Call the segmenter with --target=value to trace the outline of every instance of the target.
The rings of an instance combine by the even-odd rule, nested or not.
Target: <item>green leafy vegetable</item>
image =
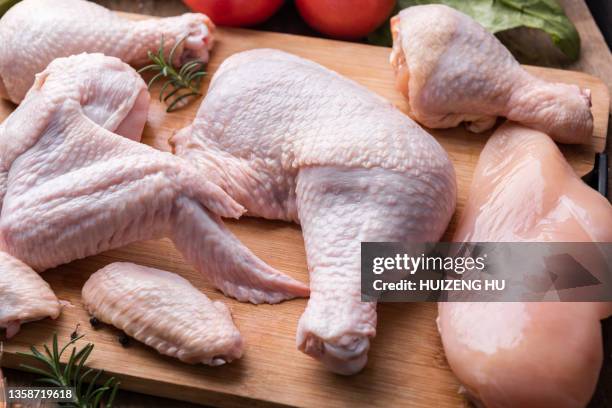
[[[14,5],[20,1],[21,0],[0,0],[0,17],[1,17]]]
[[[396,8],[398,12],[401,9],[416,5],[433,4],[444,4],[452,7],[472,17],[486,28],[493,33],[498,33],[515,28],[524,27],[541,30],[547,34],[555,45],[570,59],[574,61],[578,59],[580,51],[580,37],[574,26],[565,14],[562,7],[554,0],[398,0]],[[368,39],[371,43],[382,45],[391,45],[391,38],[388,24],[371,35]],[[386,30],[387,34],[381,32]]]
[[[75,336],[59,350],[57,332],[53,337],[51,348],[44,344],[44,354],[33,346],[31,348],[31,354],[25,353],[18,353],[19,355],[33,358],[42,364],[42,368],[24,364],[19,365],[23,370],[42,376],[37,381],[51,386],[64,387],[75,387],[74,401],[66,403],[60,403],[60,405],[79,408],[111,408],[120,384],[114,377],[109,378],[102,386],[96,386],[95,384],[103,374],[103,370],[88,369],[85,364],[95,346],[90,342],[78,351],[76,346],[72,348],[68,361],[65,365],[59,362],[66,349],[84,336]]]
[[[202,78],[206,75],[205,69],[206,65],[203,61],[196,59],[184,63],[180,69],[176,68],[173,64],[174,55],[179,45],[185,41],[186,37],[175,43],[167,58],[164,56],[164,40],[162,35],[160,46],[156,54],[150,51],[148,53],[148,57],[153,63],[140,69],[139,73],[150,71],[157,72],[148,83],[149,89],[157,81],[163,77],[165,80],[160,91],[159,100],[168,104],[167,112],[171,112],[183,106],[190,97],[202,96],[199,90]]]

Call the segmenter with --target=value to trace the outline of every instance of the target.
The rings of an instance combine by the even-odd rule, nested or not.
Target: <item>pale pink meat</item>
[[[50,287],[36,272],[19,260],[4,252],[0,251],[0,328],[6,329],[6,337],[11,338],[19,331],[21,324],[50,317],[54,319],[59,316],[62,306]]]
[[[7,252],[39,271],[137,241],[169,236],[184,256],[218,288],[228,295],[243,301],[272,303],[308,294],[307,286],[273,269],[259,259],[224,227],[219,216],[237,218],[244,212],[243,208],[187,162],[169,153],[162,152],[114,133],[118,129],[129,136],[144,126],[145,115],[140,112],[148,102],[145,82],[133,69],[118,59],[97,54],[81,54],[76,56],[54,60],[38,77],[22,104],[0,125],[0,195],[3,199],[0,221],[0,232]]]
[[[119,58],[131,65],[140,66],[150,63],[147,55],[148,51],[157,52],[163,35],[165,56],[177,41],[186,39],[176,50],[174,63],[179,65],[189,59],[198,58],[206,62],[213,44],[214,25],[207,16],[199,13],[188,13],[180,16],[157,19],[153,18],[136,21],[126,19],[92,2],[81,0],[23,0],[11,8],[0,20],[0,96],[19,104],[34,81],[34,76],[43,70],[53,59],[83,53],[101,53]]]
[[[600,320],[612,314],[612,305],[608,303],[439,303],[439,326],[448,362],[473,399],[489,408],[508,407],[584,407],[592,396],[602,364],[602,340]],[[454,238],[455,241],[494,242],[530,241],[537,242],[612,242],[612,207],[606,199],[579,179],[552,140],[546,134],[507,122],[494,133],[481,154],[474,176],[468,202]]]
[[[297,344],[299,349],[323,362],[330,370],[343,374],[354,374],[365,366],[370,342],[376,332],[376,304],[360,301],[360,246],[362,241],[436,241],[442,235],[454,210],[456,189],[454,169],[446,153],[438,143],[415,123],[385,100],[359,85],[315,63],[284,52],[272,50],[253,50],[233,55],[220,66],[192,125],[176,134],[172,139],[176,154],[199,167],[202,174],[221,187],[248,210],[248,215],[298,222],[302,225],[310,274],[311,297],[298,325]]]
[[[173,357],[187,363],[198,363],[216,366],[230,362],[241,357],[243,349],[242,337],[233,322],[230,309],[220,301],[212,301],[185,279],[173,273],[125,262],[117,262],[108,265],[92,275],[85,284],[82,290],[83,303],[91,315],[122,330],[128,335],[156,349],[159,353]]]
[[[394,40],[391,62],[395,69],[398,89],[408,98],[412,117],[425,126],[432,128],[450,128],[466,121],[469,130],[479,132],[492,128],[499,115],[542,131],[561,143],[587,143],[593,134],[590,91],[574,85],[548,82],[533,76],[523,69],[510,53],[490,32],[466,15],[452,8],[442,5],[425,5],[406,8],[392,19],[392,32]]]

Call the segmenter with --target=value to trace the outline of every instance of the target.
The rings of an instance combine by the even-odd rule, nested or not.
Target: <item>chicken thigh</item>
[[[468,130],[479,132],[492,128],[498,115],[547,133],[555,140],[562,143],[585,143],[590,140],[593,130],[593,120],[590,108],[590,91],[573,85],[548,82],[534,77],[525,71],[504,46],[488,31],[465,14],[443,5],[425,5],[407,8],[392,19],[393,49],[390,59],[395,70],[398,89],[405,94],[409,102],[412,117],[420,123],[431,128],[447,128],[456,126],[462,122],[468,122]]]
[[[10,338],[18,332],[21,324],[49,317],[54,319],[59,316],[62,306],[48,284],[41,278],[39,274],[17,259],[4,252],[0,251],[0,328],[6,329],[6,337]]]
[[[149,61],[147,53],[158,49],[163,36],[165,56],[176,42],[185,39],[178,47],[174,63],[179,65],[189,59],[198,58],[206,62],[213,43],[214,25],[207,16],[197,13],[189,13],[181,16],[158,19],[154,18],[136,21],[127,20],[100,6],[86,0],[23,0],[11,8],[0,20],[0,96],[19,104],[34,81],[34,76],[45,68],[53,59],[83,53],[99,53],[117,57],[134,66],[146,65]]]
[[[360,285],[360,242],[365,241],[436,241],[442,235],[454,210],[456,191],[454,169],[445,151],[429,134],[383,99],[357,84],[313,62],[279,51],[262,49],[239,53],[227,59],[218,69],[193,124],[173,136],[172,141],[176,154],[192,162],[247,209],[249,215],[301,223],[305,242],[310,276],[311,298],[298,326],[297,343],[299,349],[323,362],[330,370],[343,374],[354,374],[365,366],[371,338],[375,336],[376,316],[375,303],[361,302]]]
[[[106,266],[92,275],[82,288],[82,297],[87,311],[101,321],[111,324],[140,341],[156,349],[159,353],[173,357],[187,363],[199,363],[216,366],[221,365],[241,357],[242,353],[242,338],[233,322],[229,308],[221,302],[214,302],[179,275],[161,270],[142,266],[131,263],[117,262]]]
[[[39,75],[23,102],[0,127],[0,195],[3,199],[0,221],[0,230],[6,251],[39,271],[136,241],[169,236],[187,259],[224,293],[243,301],[272,302],[309,294],[306,286],[276,271],[257,258],[224,227],[219,216],[239,217],[245,210],[218,187],[180,158],[133,141],[112,132],[131,132],[132,126],[141,129],[146,116],[139,114],[149,102],[145,83],[133,69],[118,59],[97,54],[83,54],[55,60]]]
[[[487,407],[585,407],[594,390],[602,362],[602,340],[600,320],[612,314],[611,303],[546,303],[439,303],[439,327],[448,362],[473,399]],[[511,123],[501,126],[488,142],[479,159],[465,212],[459,224],[454,240],[460,242],[505,242],[520,241],[543,242],[612,242],[612,207],[606,199],[590,188],[577,177],[556,146],[546,134]]]

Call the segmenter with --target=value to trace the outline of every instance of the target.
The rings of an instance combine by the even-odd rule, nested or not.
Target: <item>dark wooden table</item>
[[[612,55],[588,8],[583,0],[559,0],[564,7],[567,14],[579,31],[582,42],[581,56],[578,61],[564,68],[588,73],[601,78],[612,90]],[[180,14],[189,11],[180,0],[97,0],[96,2],[114,10],[161,16],[168,16]],[[597,389],[590,405],[591,408],[612,407],[612,317],[603,322],[604,342],[604,364]],[[142,408],[149,407],[180,407],[191,408],[197,405],[126,391],[120,391],[116,401],[116,407]],[[317,35],[297,18],[292,5],[288,4],[272,20],[257,28],[269,30],[312,35]],[[10,386],[29,385],[33,384],[34,376],[19,371],[6,369],[4,373]],[[608,142],[606,150],[612,157],[612,143]],[[609,177],[609,184],[612,189],[612,173]],[[51,405],[38,404],[34,407],[46,407]]]

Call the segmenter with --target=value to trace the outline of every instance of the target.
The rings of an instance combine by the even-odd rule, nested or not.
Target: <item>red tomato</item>
[[[274,14],[283,4],[283,0],[183,0],[184,3],[194,11],[206,14],[216,25],[233,26],[247,26],[257,24],[266,20]]]
[[[358,39],[364,37],[383,23],[391,13],[395,4],[396,0],[296,0],[297,7],[304,20],[317,31],[335,38],[344,39]]]

